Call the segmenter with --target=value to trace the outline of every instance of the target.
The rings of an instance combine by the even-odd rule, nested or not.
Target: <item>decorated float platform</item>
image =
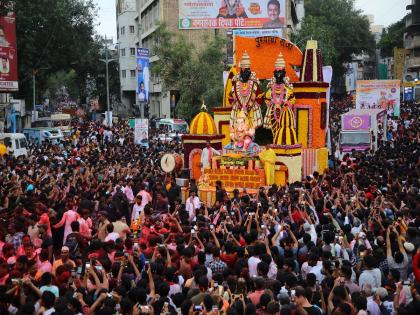
[[[284,39],[278,42],[270,40],[264,41],[251,38],[239,38],[236,42],[236,54],[241,57],[237,67],[232,67],[227,77],[223,106],[212,109],[214,117],[204,108],[191,122],[189,135],[184,135],[184,166],[190,170],[190,176],[198,182],[200,200],[209,205],[214,204],[216,181],[221,181],[225,190],[230,193],[235,189],[247,189],[247,193],[252,194],[257,192],[259,187],[275,184],[279,186],[299,181],[316,171],[322,175],[328,165],[328,150],[326,146],[326,137],[328,126],[328,97],[329,83],[324,81],[323,72],[322,57],[316,41],[309,40],[303,53],[294,44]],[[266,128],[273,133],[273,143],[262,145],[254,142],[255,132],[259,128]],[[210,144],[214,153],[206,167],[201,164],[205,147]],[[266,87],[261,86],[259,79],[269,80]],[[187,198],[188,190],[183,188],[183,199]],[[297,74],[296,68],[300,69]]]

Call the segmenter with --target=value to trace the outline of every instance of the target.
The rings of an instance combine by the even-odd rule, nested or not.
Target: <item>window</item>
[[[123,27],[125,26],[121,27],[120,31],[121,29],[121,35],[124,35],[125,33],[125,27]]]
[[[122,78],[126,78],[126,70],[122,70],[121,72]]]
[[[130,54],[131,56],[135,56],[136,50],[135,48],[130,48]]]
[[[27,148],[27,143],[25,138],[21,138],[19,139],[20,143],[20,147],[23,148]]]
[[[136,70],[130,70],[130,76],[132,77],[136,77]]]
[[[130,33],[132,33],[132,35],[135,31],[135,27],[136,26],[130,25],[129,30],[130,28]]]
[[[125,53],[125,48],[121,49],[120,50],[120,54],[123,58],[126,54]]]

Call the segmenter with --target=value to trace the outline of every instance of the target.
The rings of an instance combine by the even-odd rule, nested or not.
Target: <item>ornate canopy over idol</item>
[[[212,117],[207,111],[206,104],[205,106],[204,101],[201,107],[201,112],[195,116],[191,122],[189,130],[191,135],[215,135],[217,134],[217,130],[216,125]]]

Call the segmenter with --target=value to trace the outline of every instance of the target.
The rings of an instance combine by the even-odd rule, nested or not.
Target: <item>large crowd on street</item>
[[[181,138],[164,144],[152,132],[148,148],[134,144],[134,135],[127,122],[121,122],[110,128],[87,120],[73,124],[73,135],[57,144],[45,142],[41,145],[30,144],[30,155],[16,158],[7,154],[0,158],[0,314],[43,315],[57,314],[62,315],[214,314],[349,315],[406,315],[420,312],[420,219],[419,176],[420,136],[418,107],[402,104],[400,118],[391,118],[383,130],[387,136],[376,152],[356,152],[340,161],[331,153],[329,167],[322,175],[316,172],[299,182],[289,183],[284,187],[262,187],[254,195],[239,187],[228,195],[222,182],[217,183],[215,204],[205,204],[200,199],[196,182],[190,181],[186,201],[181,200],[181,189],[173,176],[163,173],[159,160],[165,152],[183,152]],[[339,128],[339,115],[350,106],[348,101],[334,100],[330,114],[333,142]]]

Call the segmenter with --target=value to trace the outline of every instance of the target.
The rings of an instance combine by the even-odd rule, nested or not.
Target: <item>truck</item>
[[[339,150],[340,154],[338,158],[342,159],[345,154],[350,153],[354,150],[359,152],[368,150],[372,150],[375,152],[378,148],[378,141],[381,137],[383,141],[386,141],[387,115],[386,109],[353,109],[348,112],[341,115],[341,130],[339,136]]]
[[[71,136],[71,121],[72,119],[70,114],[60,113],[51,114],[51,115],[52,116],[39,118],[33,122],[32,123],[32,128],[45,127],[56,128],[60,129],[65,137]]]
[[[28,141],[32,141],[38,144],[41,144],[46,140],[53,144],[58,144],[61,140],[65,139],[64,138],[62,131],[58,128],[40,127],[37,128],[25,128],[23,131],[24,135],[27,137]]]
[[[0,143],[5,145],[7,149],[7,153],[10,154],[14,154],[12,155],[16,157],[23,156],[27,156],[28,154],[28,147],[26,138],[24,134],[22,133],[0,133]]]
[[[184,134],[188,134],[189,129],[188,124],[185,120],[181,119],[161,119],[157,121],[156,122],[156,129],[158,129],[159,135],[159,139],[164,142],[169,142],[173,140],[178,133],[179,138],[180,136]]]

